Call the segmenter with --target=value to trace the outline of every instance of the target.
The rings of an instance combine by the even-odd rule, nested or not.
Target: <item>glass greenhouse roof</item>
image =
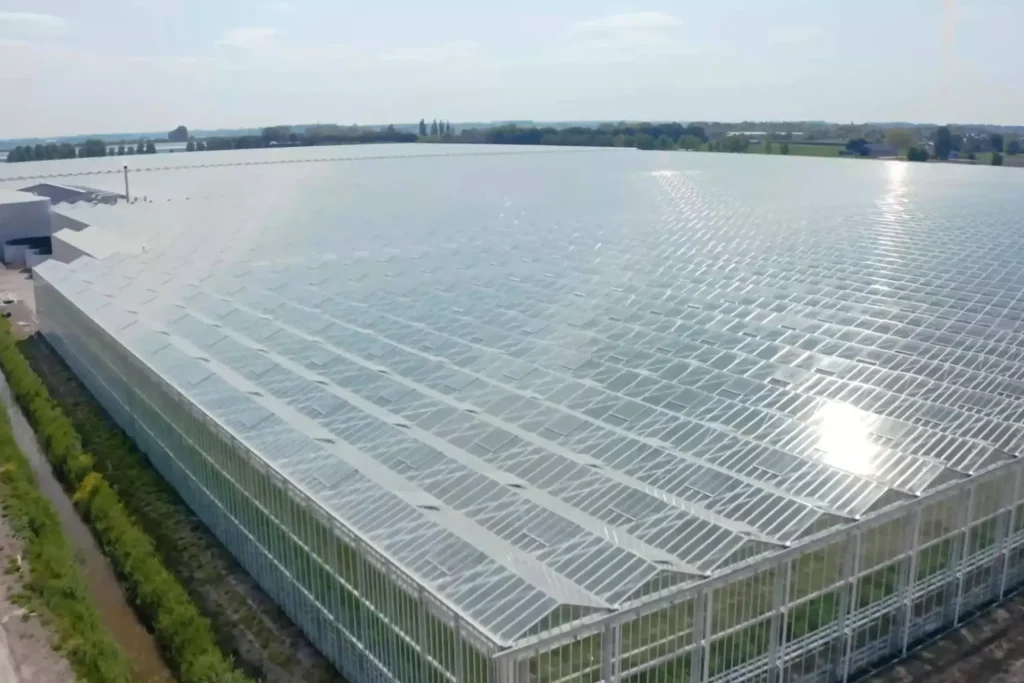
[[[274,165],[163,173],[170,202],[91,208],[98,230],[136,229],[130,253],[39,266],[42,276],[326,510],[502,645],[571,618],[614,610],[673,585],[691,583],[1020,455],[1024,437],[1023,249],[1016,229],[1024,204],[1012,171],[893,163],[675,153],[523,150],[512,153]],[[184,197],[220,182],[203,200]]]

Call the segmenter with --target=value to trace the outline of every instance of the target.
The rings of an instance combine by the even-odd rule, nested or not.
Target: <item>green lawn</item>
[[[790,143],[789,148],[789,155],[795,156],[838,157],[840,150],[844,148],[839,145],[814,145],[795,143]],[[765,153],[766,145],[763,143],[759,145],[751,145],[750,149],[750,153]],[[773,141],[771,154],[781,154],[782,142]]]

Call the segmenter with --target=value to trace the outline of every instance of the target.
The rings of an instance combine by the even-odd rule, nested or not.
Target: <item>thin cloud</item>
[[[65,27],[67,23],[65,19],[54,15],[42,13],[0,11],[0,24],[6,24],[20,26],[27,26],[43,28],[61,28]]]
[[[555,47],[536,55],[532,61],[536,63],[594,65],[608,65],[690,55],[696,51],[682,34],[683,22],[675,16],[659,12],[635,12],[610,15],[581,21],[567,27],[568,38]]]
[[[634,13],[623,13],[582,21],[573,26],[574,31],[589,33],[597,32],[640,31],[648,31],[674,28],[682,25],[682,20],[672,15],[659,12],[638,12]]]
[[[382,61],[392,61],[434,63],[451,60],[467,59],[478,55],[482,48],[481,44],[468,40],[460,40],[429,47],[410,47],[397,49],[379,56]]]
[[[276,37],[280,35],[280,31],[270,27],[240,27],[229,31],[215,42],[219,45],[243,49],[258,49],[270,45]]]

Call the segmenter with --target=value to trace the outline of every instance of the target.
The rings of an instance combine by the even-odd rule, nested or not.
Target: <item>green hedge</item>
[[[132,683],[130,664],[103,626],[64,534],[59,520],[51,503],[40,493],[28,461],[16,445],[6,415],[0,415],[0,499],[3,511],[13,531],[23,542],[24,558],[27,564],[27,579],[23,585],[28,607],[40,611],[55,634],[58,648],[62,651],[80,683]]]
[[[183,588],[159,558],[152,541],[136,524],[103,476],[94,470],[94,459],[83,451],[80,439],[69,419],[50,397],[49,393],[18,348],[8,321],[0,322],[0,365],[7,376],[15,397],[27,414],[51,463],[62,479],[120,577],[130,600],[151,628],[182,683],[244,683],[248,680],[218,648],[210,622],[202,616]]]

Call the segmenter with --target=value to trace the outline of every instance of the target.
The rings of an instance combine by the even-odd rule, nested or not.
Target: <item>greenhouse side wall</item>
[[[369,551],[357,538],[346,537],[313,510],[314,505],[264,466],[242,445],[201,412],[40,276],[34,283],[41,332],[91,392],[238,561],[352,683],[386,682],[419,683],[461,682],[488,683],[497,679],[492,659],[461,636],[456,616],[440,617],[424,607],[423,594],[401,588],[381,562],[368,560]]]
[[[747,681],[792,683],[846,681],[860,672],[900,656],[928,636],[957,626],[970,614],[1002,598],[1024,580],[1024,507],[1022,503],[1022,464],[1015,463],[891,511],[820,540],[804,550],[797,548],[690,590],[626,612],[607,623],[545,639],[500,656],[512,658],[516,683],[596,683],[605,679],[631,683],[700,683],[706,681]]]

